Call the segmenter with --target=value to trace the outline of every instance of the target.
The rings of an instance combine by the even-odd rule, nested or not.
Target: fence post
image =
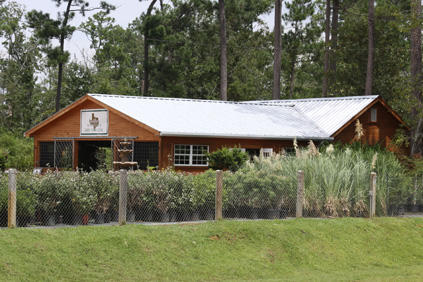
[[[223,184],[223,171],[221,170],[217,170],[216,173],[216,185],[215,204],[215,220],[219,220],[222,219],[222,204]]]
[[[412,212],[418,212],[417,200],[418,184],[417,174],[415,174],[414,181],[414,183],[413,198],[412,203],[413,207],[412,208]]]
[[[15,228],[16,226],[16,178],[17,170],[15,169],[9,169],[8,172],[8,227],[11,228]]]
[[[296,212],[296,217],[299,218],[303,216],[303,212],[304,192],[304,171],[300,170],[297,173],[297,178],[298,182],[297,193]]]
[[[375,216],[376,208],[376,180],[377,176],[375,172],[371,172],[370,177],[370,181],[369,200],[369,217],[371,218]]]
[[[127,200],[128,183],[127,176],[127,170],[121,168],[120,173],[120,179],[119,200],[119,225],[124,225],[126,224],[126,220]]]

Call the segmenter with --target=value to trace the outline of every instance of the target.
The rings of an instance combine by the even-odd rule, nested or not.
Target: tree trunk
[[[291,52],[293,52],[291,56],[291,68],[290,81],[289,98],[292,99],[294,90],[295,82],[296,69],[297,53],[298,47],[297,47]],[[295,26],[295,33],[297,33],[297,26]]]
[[[370,0],[369,2],[368,13],[368,53],[367,72],[366,76],[365,95],[372,95],[373,74],[374,52],[374,0]]]
[[[422,85],[422,53],[421,46],[422,42],[421,37],[421,15],[422,13],[421,0],[411,0],[412,23],[411,36],[410,40],[411,46],[411,76],[412,88],[413,94],[416,100],[415,105],[412,110],[413,115],[418,122],[416,128],[412,131],[411,146],[411,155],[413,156],[421,151],[421,136],[423,117],[421,117],[422,93],[421,87]]]
[[[330,25],[331,9],[330,0],[326,0],[325,24],[325,44],[324,65],[324,73],[322,89],[322,97],[327,97],[328,87],[329,65],[329,57]]]
[[[339,5],[339,0],[333,0],[333,13],[332,17],[331,38],[331,47],[330,66],[330,70],[334,83],[336,80],[336,70],[337,66],[336,61],[336,55],[338,39],[338,25]]]
[[[289,98],[292,99],[293,97],[294,88],[295,84],[295,66],[296,60],[293,60],[291,67],[290,85],[290,87]]]
[[[143,90],[143,95],[147,95],[149,88],[149,43],[148,34],[149,30],[148,25],[148,21],[145,26],[144,33],[144,69]],[[151,14],[154,6],[157,1],[158,0],[152,0],[148,8],[145,19],[147,21]]]
[[[219,11],[220,33],[220,92],[221,100],[227,101],[226,100],[228,99],[227,94],[227,53],[226,30],[226,25],[224,0],[219,0]]]
[[[60,58],[58,66],[58,78],[57,89],[55,105],[55,110],[57,113],[60,109],[61,91],[62,87],[63,73],[63,66],[64,64]],[[64,30],[67,25],[72,4],[73,0],[69,0],[68,3],[64,16],[62,24],[62,27],[59,42],[60,40],[60,50],[63,55],[64,50],[64,46],[65,34],[66,36],[65,30]]]
[[[275,8],[274,31],[274,56],[273,79],[273,89],[272,98],[275,100],[280,99],[280,91],[281,69],[281,20],[282,0],[275,0]]]

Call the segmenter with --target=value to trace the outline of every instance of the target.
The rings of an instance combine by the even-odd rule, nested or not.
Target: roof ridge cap
[[[270,100],[263,100],[260,102],[269,103],[277,103],[281,102],[284,103],[293,102],[291,103],[300,102],[323,101],[345,100],[358,100],[371,99],[375,99],[379,97],[379,95],[368,95],[366,96],[353,96],[333,97],[319,97],[311,98],[291,99]],[[258,102],[260,101],[256,101],[254,102]]]
[[[104,96],[105,97],[128,98],[144,100],[162,100],[175,101],[188,102],[207,103],[224,104],[247,105],[268,106],[289,107],[293,107],[296,105],[292,104],[289,105],[285,104],[284,105],[278,104],[266,104],[261,102],[257,102],[245,103],[245,101],[231,101],[213,100],[199,99],[185,98],[163,97],[140,96],[126,95],[109,94],[105,94],[89,93],[88,95],[95,98],[96,97],[100,97]]]

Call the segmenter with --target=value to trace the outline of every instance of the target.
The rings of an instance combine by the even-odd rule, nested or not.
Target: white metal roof
[[[295,100],[278,100],[256,101],[252,103],[259,103],[277,105],[292,105],[310,119],[329,136],[333,134],[362,110],[376,99],[378,98],[377,94],[372,96],[356,96],[344,97],[322,98],[299,99]]]
[[[88,94],[93,98],[127,115],[132,118],[157,130],[163,136],[178,136],[252,138],[275,139],[332,139],[324,132],[311,120],[291,105],[252,103],[229,102],[206,100],[180,99],[174,98],[161,98],[96,94]]]

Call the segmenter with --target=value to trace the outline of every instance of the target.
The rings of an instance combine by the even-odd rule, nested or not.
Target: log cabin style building
[[[238,147],[253,155],[278,153],[283,150],[288,151],[292,150],[294,138],[301,146],[312,140],[317,144],[324,141],[351,143],[355,135],[355,122],[359,120],[366,134],[361,141],[371,145],[379,143],[383,146],[388,146],[396,131],[401,127],[407,128],[400,116],[393,111],[380,96],[367,96],[289,100],[236,102],[171,98],[163,98],[94,94],[88,94],[56,113],[26,132],[25,136],[34,138],[34,168],[55,167],[62,169],[97,169],[96,154],[99,148],[109,148],[113,162],[119,161],[119,141],[131,142],[131,161],[140,169],[151,167],[161,169],[171,166],[178,170],[190,172],[200,172],[208,168],[206,153],[211,152],[223,147]]]

